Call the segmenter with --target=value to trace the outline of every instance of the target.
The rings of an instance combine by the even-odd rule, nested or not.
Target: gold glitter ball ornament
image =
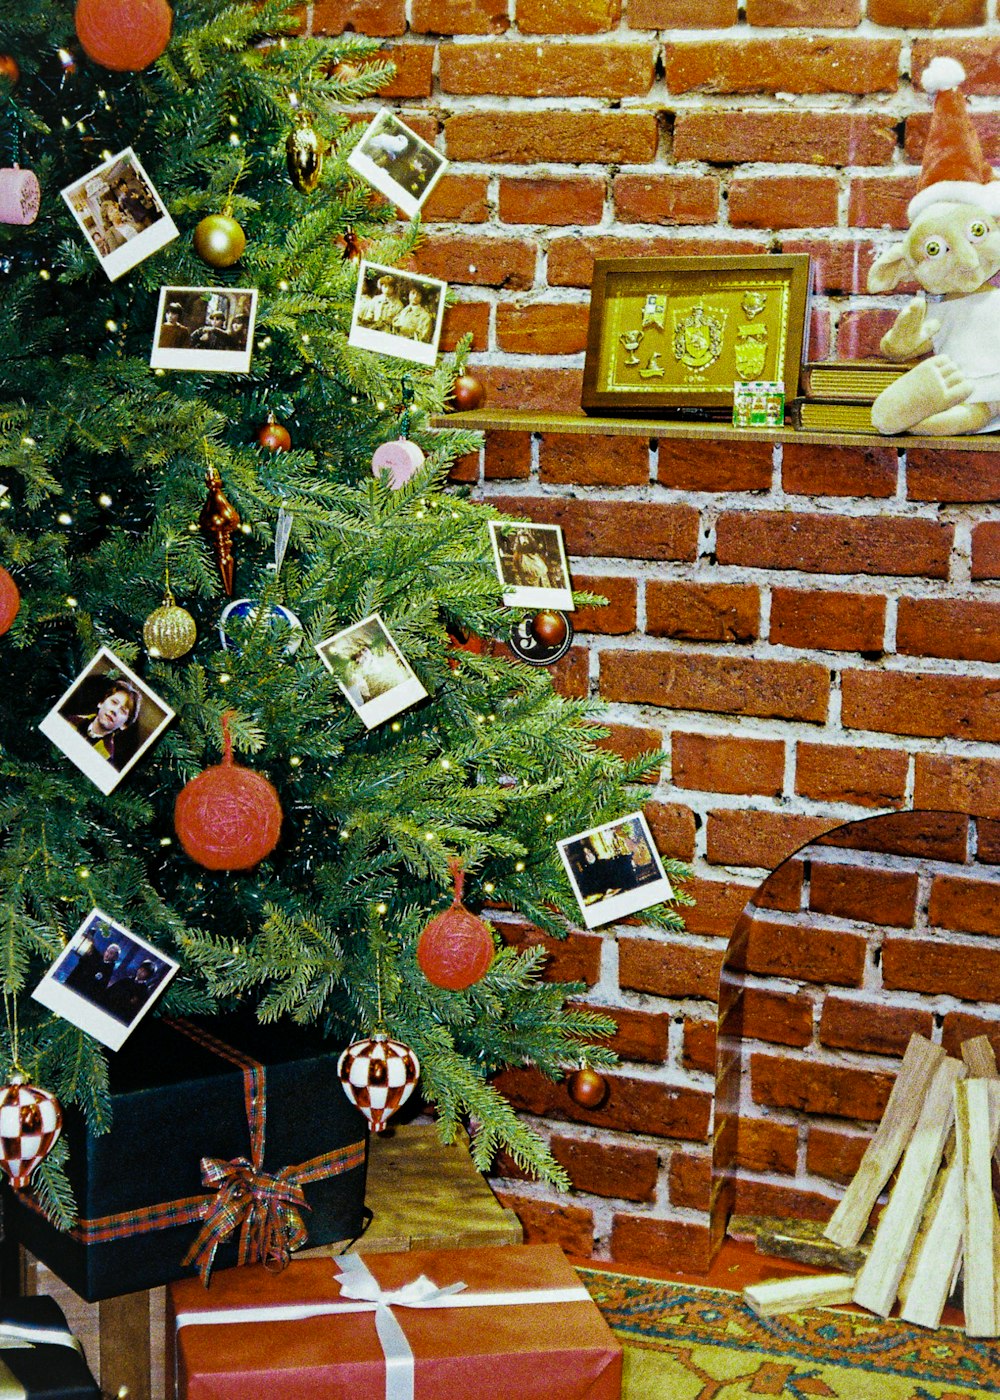
[[[168,588],[161,605],[148,616],[143,626],[143,640],[151,657],[173,660],[185,655],[195,644],[197,634],[195,620],[188,611],[176,604],[172,593]]]
[[[194,229],[193,242],[196,253],[208,264],[216,268],[227,268],[240,259],[245,249],[246,239],[243,229],[235,219],[226,214],[212,214],[202,219]]]

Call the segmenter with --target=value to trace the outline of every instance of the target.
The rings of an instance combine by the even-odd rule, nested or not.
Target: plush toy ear
[[[867,288],[868,292],[884,292],[894,289],[905,277],[910,270],[906,257],[904,244],[900,243],[879,254],[868,273]]]

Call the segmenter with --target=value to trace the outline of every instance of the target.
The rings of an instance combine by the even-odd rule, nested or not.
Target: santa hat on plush
[[[955,59],[938,56],[931,61],[922,75],[921,83],[926,92],[934,95],[934,106],[923,156],[922,169],[917,192],[907,208],[910,224],[931,204],[947,202],[973,205],[992,215],[1000,215],[1000,183],[984,157],[960,87],[966,76],[961,64]]]

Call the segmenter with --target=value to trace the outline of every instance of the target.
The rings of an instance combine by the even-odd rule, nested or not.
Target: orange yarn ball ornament
[[[278,795],[272,784],[260,774],[233,763],[228,711],[223,717],[224,756],[222,763],[203,772],[187,783],[176,799],[174,815],[175,830],[185,853],[197,863],[210,870],[240,871],[252,869],[272,852],[279,839],[283,815]]]
[[[13,578],[6,569],[0,566],[0,635],[5,634],[11,627],[19,611],[21,600],[20,592]]]
[[[436,986],[451,990],[464,990],[482,978],[491,965],[494,955],[494,947],[492,937],[485,923],[462,905],[461,900],[465,872],[457,861],[451,861],[455,891],[452,905],[428,924],[421,934],[417,949],[417,962],[426,979]]]
[[[165,51],[170,39],[173,15],[167,0],[78,0],[74,16],[77,35],[84,50],[95,63],[114,71],[139,71],[148,67]]]

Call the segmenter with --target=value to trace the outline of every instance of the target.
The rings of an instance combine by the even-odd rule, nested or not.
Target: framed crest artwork
[[[672,408],[721,418],[732,411],[735,383],[764,380],[783,382],[786,402],[796,396],[805,343],[810,289],[809,254],[767,254],[741,257],[669,257],[595,260],[581,406],[588,413],[641,415]]]

